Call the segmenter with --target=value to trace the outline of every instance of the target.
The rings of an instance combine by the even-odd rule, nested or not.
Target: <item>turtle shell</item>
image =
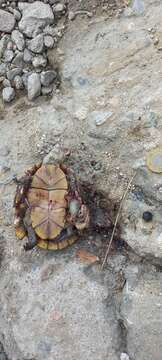
[[[50,241],[60,234],[61,230],[64,228],[66,220],[66,214],[67,202],[65,196],[68,190],[68,185],[66,177],[64,173],[59,166],[51,165],[42,165],[36,172],[33,177],[30,188],[28,192],[27,197],[29,204],[31,208],[31,220],[32,226],[36,233],[39,239],[38,246],[45,248],[54,249],[60,249],[65,247],[75,241],[75,239],[66,240],[59,242]]]

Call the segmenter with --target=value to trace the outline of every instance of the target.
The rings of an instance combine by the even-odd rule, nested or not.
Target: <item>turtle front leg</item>
[[[32,227],[30,215],[30,209],[27,209],[25,217],[23,221],[25,229],[26,229],[28,240],[26,244],[24,246],[25,251],[27,251],[33,249],[38,243],[38,239],[34,230]]]

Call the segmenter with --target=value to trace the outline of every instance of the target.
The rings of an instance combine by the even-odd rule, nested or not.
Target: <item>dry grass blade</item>
[[[118,211],[115,221],[114,226],[110,240],[109,244],[108,244],[104,259],[102,264],[101,269],[103,270],[104,267],[108,257],[111,246],[114,236],[115,232],[118,222],[122,207],[128,192],[129,191],[133,181],[136,175],[136,171],[131,178],[124,193],[123,194],[120,205]]]

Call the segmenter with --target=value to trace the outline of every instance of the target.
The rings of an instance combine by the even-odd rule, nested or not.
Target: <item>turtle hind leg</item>
[[[34,230],[31,226],[29,226],[25,229],[27,229],[27,232],[28,240],[26,244],[24,246],[25,251],[31,250],[32,249],[38,244],[38,240]]]
[[[31,223],[30,213],[30,209],[29,208],[26,212],[26,214],[23,221],[25,229],[26,229],[28,240],[26,244],[24,246],[25,251],[27,251],[33,249],[38,243],[38,239],[34,230]]]

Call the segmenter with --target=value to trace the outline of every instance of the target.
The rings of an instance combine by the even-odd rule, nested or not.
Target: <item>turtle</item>
[[[88,228],[89,224],[89,209],[84,203],[80,194],[79,185],[73,171],[62,164],[44,164],[40,163],[31,167],[29,170],[27,170],[24,176],[16,180],[17,184],[16,193],[14,199],[14,208],[15,212],[14,221],[16,236],[18,239],[22,239],[27,235],[28,240],[24,246],[25,251],[30,250],[37,246],[41,248],[53,250],[62,249],[75,242],[84,229]]]

